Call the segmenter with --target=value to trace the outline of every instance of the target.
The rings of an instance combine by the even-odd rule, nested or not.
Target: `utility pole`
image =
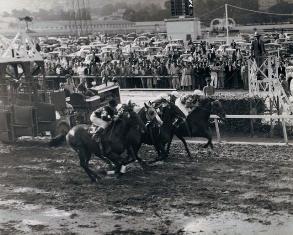
[[[80,27],[80,34],[82,37],[83,33],[83,27],[82,16],[80,4],[80,0],[77,0],[78,13],[79,17]]]
[[[228,15],[228,4],[225,4],[225,10],[226,24],[226,34],[227,32],[226,39],[226,44],[229,45],[229,22],[228,18],[229,20]]]
[[[87,19],[88,21],[87,17],[88,17],[87,13],[88,7],[87,8],[85,0],[83,0],[82,4],[83,2],[82,16],[83,14],[82,18],[84,23],[85,29],[85,33],[88,37],[88,24]]]

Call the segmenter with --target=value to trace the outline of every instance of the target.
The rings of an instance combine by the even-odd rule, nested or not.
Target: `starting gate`
[[[7,48],[0,58],[0,141],[13,142],[19,137],[24,136],[35,136],[48,131],[52,132],[55,128],[56,123],[55,106],[49,102],[49,95],[46,89],[44,71],[44,62],[41,56],[28,36],[24,33],[19,33]]]

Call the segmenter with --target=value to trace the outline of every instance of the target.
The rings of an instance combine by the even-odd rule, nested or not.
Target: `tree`
[[[136,12],[132,9],[128,8],[128,10],[127,8],[124,14],[124,17],[123,18],[130,21],[135,21],[135,16]]]
[[[104,5],[100,10],[101,17],[102,16],[106,16],[111,15],[114,11],[115,13],[115,6],[114,8],[113,4],[106,4],[108,5]]]
[[[6,11],[5,10],[2,14],[2,17],[9,17],[11,15]]]
[[[28,32],[29,28],[28,27],[29,23],[33,21],[33,18],[30,16],[26,16],[24,17],[20,17],[19,19],[20,21],[24,21],[26,24],[26,29]]]

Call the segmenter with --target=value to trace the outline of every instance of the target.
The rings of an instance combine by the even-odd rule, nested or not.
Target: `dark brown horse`
[[[164,123],[169,123],[170,128],[172,128],[172,136],[168,142],[166,151],[168,155],[170,150],[170,146],[174,135],[178,137],[183,143],[187,152],[189,157],[192,157],[184,137],[202,137],[208,139],[208,143],[204,145],[205,148],[209,147],[213,148],[212,139],[212,132],[210,128],[209,123],[210,115],[213,114],[218,115],[221,119],[225,119],[225,112],[221,104],[218,100],[214,101],[208,98],[200,99],[199,105],[193,109],[191,113],[188,116],[185,121],[181,122],[179,126],[174,126],[173,124],[177,118],[176,114],[179,108],[174,104],[165,100],[161,104],[157,104],[160,110],[161,116]]]
[[[154,146],[158,154],[158,156],[157,160],[161,160],[166,158],[167,156],[164,146],[168,143],[169,139],[168,136],[166,140],[164,124],[159,116],[156,111],[155,108],[150,105],[145,103],[143,108],[140,110],[138,114],[140,118],[146,127],[146,131],[142,136],[141,142],[140,146],[137,147],[138,150],[142,144],[146,144],[149,145]]]
[[[92,181],[97,181],[98,177],[96,173],[88,167],[92,154],[109,163],[113,163],[115,168],[115,172],[119,173],[122,166],[137,160],[144,166],[142,161],[138,158],[133,149],[133,145],[139,145],[142,132],[143,132],[144,126],[137,114],[133,110],[132,104],[124,105],[119,112],[118,118],[112,122],[101,137],[102,150],[92,137],[88,130],[90,126],[86,125],[78,125],[72,128],[66,136],[66,140],[69,146],[77,152],[80,160],[80,165],[85,171]],[[125,152],[127,152],[127,159],[120,156]]]

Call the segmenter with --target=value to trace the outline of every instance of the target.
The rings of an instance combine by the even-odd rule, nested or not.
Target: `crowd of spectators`
[[[118,46],[116,52],[108,52],[102,59],[92,50],[92,59],[88,62],[80,58],[65,58],[46,59],[46,74],[52,76],[56,89],[62,84],[69,82],[65,79],[65,75],[74,77],[73,82],[76,88],[81,84],[85,84],[88,89],[95,85],[106,84],[110,81],[118,82],[121,88],[171,88],[179,90],[193,90],[198,89],[202,90],[207,84],[207,78],[210,78],[211,84],[215,89],[248,89],[248,70],[247,57],[236,46],[234,42],[231,43],[232,53],[224,51],[219,55],[212,44],[207,45],[204,41],[196,45],[189,41],[187,48],[187,53],[182,51],[173,50],[169,50],[162,56],[158,55],[150,59],[140,51],[132,52],[125,57]],[[281,64],[280,70],[284,70],[284,65]],[[151,45],[144,45],[144,47],[151,46]]]

